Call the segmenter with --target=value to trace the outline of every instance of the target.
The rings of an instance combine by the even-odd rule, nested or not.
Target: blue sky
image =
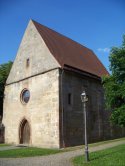
[[[108,58],[110,49],[113,46],[120,46],[122,42],[122,35],[125,34],[125,0],[0,0],[0,64],[6,62],[10,60],[14,60],[20,43],[25,30],[30,19],[33,19],[40,23],[49,27],[67,36],[93,50],[104,65],[108,70],[109,64]]]

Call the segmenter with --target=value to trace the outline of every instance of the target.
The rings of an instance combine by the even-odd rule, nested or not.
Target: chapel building
[[[109,122],[109,115],[108,111],[105,111],[104,98],[104,94],[101,77],[109,74],[103,65],[96,56],[93,51],[70,39],[32,20],[30,20],[19,48],[14,62],[6,83],[5,92],[3,118],[3,122],[5,129],[5,143],[22,144],[27,144],[31,146],[34,146],[50,148],[59,148],[84,144],[84,121],[82,105],[80,96],[84,89],[86,92],[88,97],[87,108],[87,127],[89,143],[107,139],[116,138],[124,135],[124,131],[112,127]]]

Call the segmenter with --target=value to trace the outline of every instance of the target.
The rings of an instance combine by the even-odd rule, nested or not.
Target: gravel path
[[[71,159],[72,158],[76,156],[82,155],[84,152],[84,150],[83,149],[80,149],[72,151],[68,152],[65,152],[53,155],[39,157],[35,157],[19,158],[0,158],[0,166],[72,166]],[[90,147],[89,150],[91,152],[100,150],[105,149],[107,148],[116,146],[121,144],[125,144],[125,140],[121,140],[123,141],[118,141],[101,145],[96,146],[94,147]]]

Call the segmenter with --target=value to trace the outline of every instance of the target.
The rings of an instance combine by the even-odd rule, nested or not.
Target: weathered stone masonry
[[[59,84],[58,78],[59,76],[58,69],[30,78],[7,86],[6,87],[5,94],[6,96],[4,106],[4,119],[3,123],[6,124],[5,133],[6,143],[10,143],[19,144],[19,127],[21,122],[24,118],[28,120],[31,128],[31,135],[30,144],[34,146],[50,147],[54,147],[59,148],[59,94],[59,89],[58,82]],[[21,103],[20,98],[20,94],[22,90],[22,89],[26,88],[30,90],[31,96],[30,100],[26,105]]]
[[[85,90],[88,96],[87,111],[87,123],[88,141],[89,143],[94,142],[121,137],[125,136],[125,130],[115,126],[115,127],[112,126],[109,121],[109,111],[105,111],[104,96],[104,91],[101,83],[101,79],[97,79],[80,74],[70,71],[65,70],[63,73],[62,85],[63,85],[63,116],[63,133],[62,146],[74,146],[79,144],[84,144],[84,121],[82,105],[80,96],[82,91]],[[68,94],[71,94],[71,104],[68,103]]]

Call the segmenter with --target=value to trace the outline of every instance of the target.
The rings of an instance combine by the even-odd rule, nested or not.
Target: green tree
[[[9,74],[10,70],[12,66],[12,62],[10,60],[8,63],[2,64],[0,66],[0,115],[4,114],[3,113],[3,105],[4,91],[5,86],[7,78]]]
[[[105,91],[106,104],[107,108],[111,110],[111,116],[110,118],[113,123],[122,127],[124,126],[125,128],[125,34],[123,37],[123,42],[121,46],[122,47],[114,47],[111,49],[109,59],[110,63],[110,67],[111,75],[103,78],[103,83]]]

